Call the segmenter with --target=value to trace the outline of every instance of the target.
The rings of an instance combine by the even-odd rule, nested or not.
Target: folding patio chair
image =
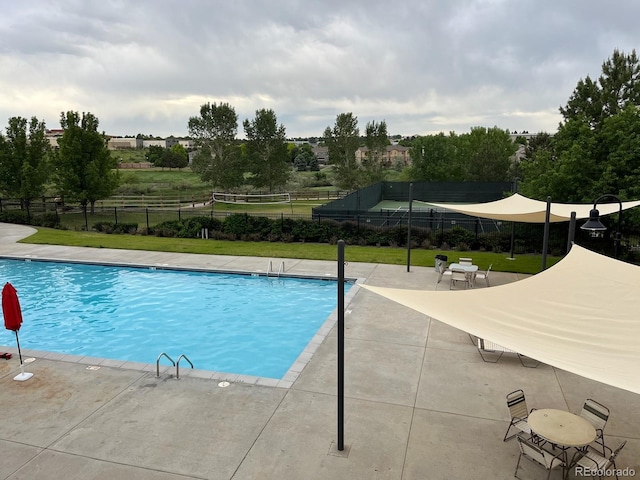
[[[528,368],[536,368],[542,363],[534,359],[528,365],[524,360],[525,358],[529,358],[516,351],[507,348],[498,344],[476,336],[477,349],[483,361],[490,363],[497,363],[502,357],[504,353],[509,353],[517,355],[522,365]],[[497,357],[492,357],[492,355],[497,355]],[[491,355],[486,355],[487,352]]]
[[[527,422],[528,416],[530,412],[527,407],[525,395],[523,389],[518,389],[506,395],[507,405],[510,416],[510,423],[504,437],[503,441],[509,440],[521,432],[531,435],[531,430]],[[512,427],[519,431],[509,436],[508,436]]]
[[[595,442],[601,445],[603,454],[604,456],[606,454],[604,440],[603,431],[607,423],[610,413],[609,409],[607,407],[592,399],[586,399],[580,413],[580,416],[586,419],[595,427],[597,435]]]
[[[461,282],[464,284],[465,290],[469,285],[470,287],[469,278],[465,271],[455,270],[451,270],[450,283],[450,289],[459,282]]]
[[[523,456],[546,469],[548,471],[547,480],[549,479],[551,471],[556,468],[561,467],[563,470],[563,479],[564,477],[564,471],[566,467],[566,463],[564,459],[565,451],[560,451],[557,455],[549,452],[538,445],[518,434],[517,436],[520,452],[514,475],[517,479],[518,478],[517,474],[521,458]]]
[[[492,266],[492,264],[491,263],[486,271],[479,271],[475,272],[474,279],[474,284],[477,279],[485,280],[486,284],[487,288],[488,287],[490,286],[489,281],[489,274],[491,270]]]
[[[626,444],[626,440],[619,445],[615,451],[608,447],[604,447],[604,455],[600,455],[600,450],[588,445],[587,450],[579,450],[574,454],[570,463],[569,468],[573,468],[579,466],[594,472],[603,473],[611,470],[615,473],[615,477],[619,480],[615,459]],[[597,478],[601,479],[604,477],[600,476]]]

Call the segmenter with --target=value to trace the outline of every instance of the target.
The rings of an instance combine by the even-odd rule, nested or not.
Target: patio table
[[[454,271],[463,271],[467,277],[469,286],[473,287],[475,280],[475,274],[478,270],[478,265],[468,264],[451,263],[449,266],[449,270]]]
[[[449,265],[449,269],[452,270],[464,271],[466,273],[473,273],[478,271],[478,265],[461,264],[457,263],[452,263]]]
[[[537,435],[554,444],[559,446],[580,448],[589,444],[595,440],[596,436],[596,431],[592,424],[585,419],[579,416],[563,410],[551,409],[539,409],[530,413],[527,421],[532,431]]]
[[[559,447],[563,452],[563,458],[564,462],[563,471],[565,475],[571,467],[568,460],[567,450],[572,447],[580,449],[588,445],[596,439],[596,431],[593,425],[585,419],[579,416],[563,410],[551,409],[539,409],[531,412],[528,417],[527,422],[533,434],[538,436]]]

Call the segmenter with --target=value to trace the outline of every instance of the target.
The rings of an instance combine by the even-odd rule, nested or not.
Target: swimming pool
[[[197,369],[281,379],[320,327],[334,310],[337,303],[337,281],[213,273],[151,268],[119,267],[70,263],[0,259],[0,282],[12,282],[18,292],[24,319],[19,335],[22,348],[153,364],[162,351],[175,359],[184,353]],[[4,329],[0,337],[0,344],[15,345],[14,333]],[[352,285],[345,282],[345,294]]]

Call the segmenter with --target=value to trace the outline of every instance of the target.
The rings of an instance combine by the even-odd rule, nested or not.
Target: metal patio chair
[[[504,353],[508,353],[517,355],[520,362],[524,367],[531,368],[536,368],[542,363],[534,359],[530,359],[532,361],[529,364],[524,361],[525,358],[529,359],[530,358],[523,355],[516,351],[507,348],[498,344],[476,336],[477,349],[483,361],[490,363],[497,363],[502,357]]]
[[[595,427],[597,435],[595,442],[601,445],[603,454],[604,456],[606,453],[605,448],[603,431],[607,423],[610,414],[610,410],[607,407],[592,399],[586,399],[580,413],[580,416],[586,419]]]
[[[530,412],[527,407],[525,395],[523,389],[518,389],[506,395],[507,405],[510,416],[510,423],[503,439],[503,441],[507,441],[521,433],[525,433],[531,436],[531,430],[527,422],[528,416]],[[509,436],[509,432],[513,428],[517,429],[516,433]]]
[[[469,277],[465,271],[457,270],[453,269],[452,271],[451,269],[450,283],[449,287],[450,289],[459,282],[463,283],[466,290],[470,285],[470,281]]]
[[[489,281],[489,274],[492,268],[492,264],[491,263],[486,271],[479,271],[475,272],[474,279],[474,284],[477,279],[485,280],[484,281],[486,282],[486,286],[488,287],[490,286]]]
[[[569,468],[580,466],[593,472],[603,473],[609,470],[613,470],[615,477],[619,480],[615,459],[626,444],[626,439],[617,447],[615,451],[608,447],[603,447],[605,455],[601,455],[599,450],[590,445],[585,451],[578,450],[574,455],[570,463]],[[600,480],[604,477],[601,476],[597,476]]]
[[[565,452],[561,451],[556,454],[549,452],[533,442],[533,441],[525,438],[518,434],[517,436],[520,452],[514,475],[517,479],[518,478],[517,474],[521,459],[523,456],[546,469],[547,471],[547,480],[549,479],[552,470],[559,467],[563,469],[563,479],[564,477],[565,469],[567,465],[564,459]]]

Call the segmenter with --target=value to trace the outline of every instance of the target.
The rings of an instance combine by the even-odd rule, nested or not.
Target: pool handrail
[[[156,365],[157,367],[157,377],[161,376],[160,375],[159,368],[159,364],[161,357],[165,357],[171,361],[174,367],[175,365],[176,367],[176,363],[167,353],[163,352],[157,357]]]

